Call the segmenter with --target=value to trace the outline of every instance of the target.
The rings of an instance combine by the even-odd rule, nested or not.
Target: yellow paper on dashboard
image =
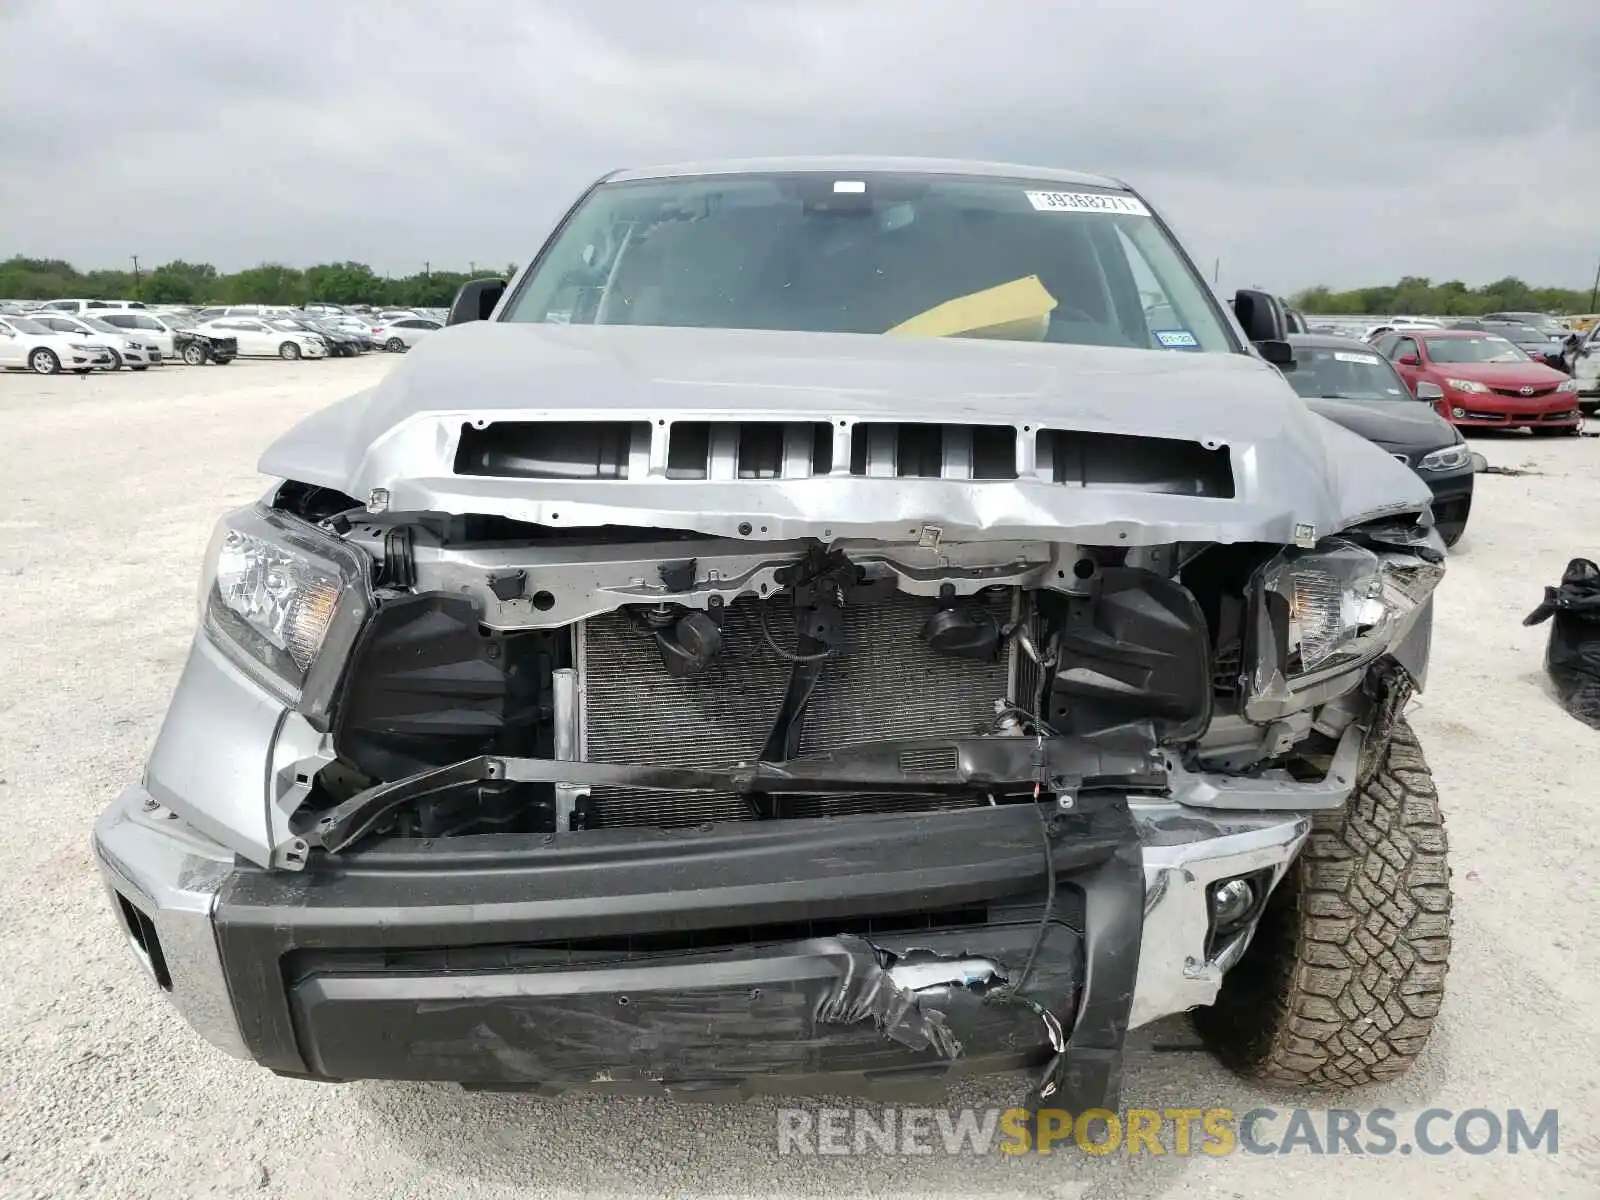
[[[1035,274],[1011,282],[958,297],[929,309],[887,330],[887,335],[911,337],[947,337],[952,336],[1041,341],[1048,330],[1050,315],[1058,303]]]

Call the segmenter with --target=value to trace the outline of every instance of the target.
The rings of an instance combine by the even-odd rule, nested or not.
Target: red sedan
[[[1469,428],[1528,428],[1541,435],[1576,435],[1580,425],[1576,380],[1535,360],[1510,342],[1491,333],[1468,330],[1391,332],[1377,340],[1375,348],[1391,360],[1417,398],[1431,401],[1438,413],[1455,426]]]

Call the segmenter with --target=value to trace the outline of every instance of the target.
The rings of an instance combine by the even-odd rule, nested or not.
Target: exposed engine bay
[[[1043,791],[1090,787],[1166,792],[1170,772],[1217,770],[1314,778],[1326,774],[1356,707],[1332,703],[1277,719],[1245,719],[1251,585],[1280,548],[1250,545],[1094,547],[1035,541],[944,542],[936,526],[908,530],[908,541],[747,543],[661,530],[551,530],[490,518],[371,514],[330,493],[286,484],[278,502],[365,552],[377,566],[375,610],[352,649],[329,731],[334,754],[307,795],[301,822],[333,813],[313,843],[337,850],[368,834],[418,838],[923,811],[1033,800]],[[633,769],[583,783],[555,772],[429,774],[482,756],[579,762]],[[783,782],[697,776],[651,777],[651,771],[703,771],[794,762]],[[359,821],[336,809],[353,795],[365,798]],[[1008,758],[985,757],[984,740],[1009,743]],[[1046,771],[1069,746],[1076,771]],[[419,777],[426,783],[387,794],[381,785]]]

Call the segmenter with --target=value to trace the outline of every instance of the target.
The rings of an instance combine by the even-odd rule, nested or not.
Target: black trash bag
[[[1545,669],[1555,686],[1565,710],[1591,727],[1600,728],[1600,567],[1588,559],[1574,558],[1569,562],[1559,587],[1546,587],[1544,601],[1524,619],[1523,625],[1532,626],[1554,617],[1545,658]]]

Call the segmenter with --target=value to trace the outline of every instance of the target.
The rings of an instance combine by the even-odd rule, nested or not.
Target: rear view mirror
[[[1400,356],[1396,361],[1399,365],[1414,367],[1421,365],[1418,355],[1408,353]]]
[[[470,280],[460,288],[452,304],[446,323],[451,326],[469,322],[487,320],[493,312],[507,286],[507,280],[493,278]]]
[[[1423,379],[1416,384],[1415,393],[1417,399],[1430,402],[1444,400],[1444,390],[1438,385]]]
[[[1262,291],[1243,289],[1236,292],[1233,304],[1235,314],[1248,339],[1253,342],[1284,341],[1288,332],[1288,322],[1282,305],[1275,296]]]

